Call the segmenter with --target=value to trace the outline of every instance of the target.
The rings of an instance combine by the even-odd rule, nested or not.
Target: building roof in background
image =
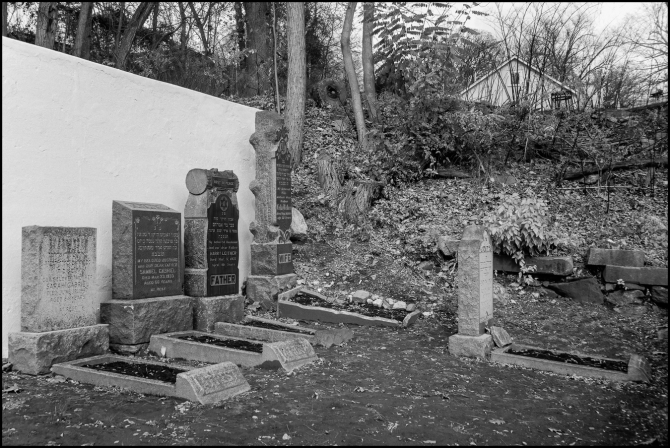
[[[507,65],[514,61],[516,61],[521,64],[527,67],[532,71],[536,72],[540,76],[549,79],[553,83],[559,86],[563,89],[569,91],[573,94],[576,95],[575,91],[559,81],[547,74],[542,72],[538,69],[516,56],[514,56],[503,63],[483,77],[476,81],[465,89],[459,93],[461,96],[494,74]]]

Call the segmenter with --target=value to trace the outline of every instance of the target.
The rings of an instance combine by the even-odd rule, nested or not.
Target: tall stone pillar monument
[[[213,168],[209,170],[201,169],[191,169],[186,176],[186,184],[189,194],[184,213],[185,222],[184,233],[185,270],[184,285],[185,294],[194,298],[194,330],[213,332],[215,322],[239,322],[243,317],[244,298],[239,294],[239,241],[238,230],[239,208],[237,198],[239,183],[237,176],[231,171],[223,171]]]
[[[295,285],[297,277],[293,272],[292,253],[292,245],[289,238],[292,218],[291,183],[291,169],[290,156],[287,146],[287,134],[283,118],[274,112],[262,111],[256,113],[255,132],[249,140],[256,152],[256,177],[249,187],[255,196],[255,219],[250,225],[250,230],[253,235],[253,241],[251,245],[251,273],[247,281],[247,297],[257,302],[265,309],[275,309],[278,293]]]

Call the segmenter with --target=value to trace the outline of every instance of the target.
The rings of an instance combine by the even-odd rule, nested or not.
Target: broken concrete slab
[[[636,267],[644,267],[644,251],[638,250],[603,249],[600,248],[590,247],[588,253],[586,264],[590,266],[601,266],[610,265]]]
[[[628,282],[635,283],[640,285],[661,286],[668,286],[668,269],[657,267],[629,267],[606,265],[603,271],[603,278],[606,282],[615,283],[620,279],[627,283]]]
[[[661,286],[652,286],[651,289],[651,297],[653,302],[660,306],[668,307],[668,288]]]
[[[524,257],[525,266],[536,266],[534,273],[539,274],[559,276],[570,276],[573,272],[573,260],[571,256],[557,256],[553,257]],[[505,254],[493,254],[493,269],[498,271],[519,273],[520,269],[513,258]]]
[[[288,317],[299,320],[320,321],[324,322],[362,325],[373,326],[386,326],[397,327],[401,325],[400,321],[379,317],[371,317],[346,311],[339,311],[327,308],[306,305],[285,301],[278,301],[277,306],[277,314],[281,317]]]
[[[294,325],[289,325],[278,321],[251,316],[247,316],[242,323],[238,324],[223,322],[216,322],[214,328],[214,333],[231,337],[271,342],[302,338],[307,339],[310,343],[315,344],[316,340],[315,336],[317,331],[305,327]],[[251,321],[271,324],[281,327],[286,327],[285,331],[248,325],[243,324]]]
[[[549,284],[549,288],[555,291],[562,296],[571,298],[576,301],[582,304],[588,303],[603,304],[604,296],[600,289],[598,282],[595,278],[584,278],[569,282]]]

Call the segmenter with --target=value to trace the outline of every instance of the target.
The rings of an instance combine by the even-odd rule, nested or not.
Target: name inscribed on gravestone
[[[239,290],[239,271],[238,264],[239,258],[238,211],[227,194],[220,194],[208,209],[207,257],[208,271],[207,296],[215,296],[237,294]]]
[[[92,296],[95,283],[96,257],[96,229],[90,228],[46,227],[30,226],[22,229],[22,285],[21,308],[21,331],[34,332],[52,331],[92,325],[96,325],[96,314]]]
[[[135,258],[134,281],[135,290],[146,297],[166,295],[170,292],[180,293],[173,288],[181,288],[180,268],[180,240],[181,232],[179,219],[171,216],[165,216],[151,212],[137,211],[135,215],[135,222],[133,227],[135,246]]]
[[[277,275],[280,275],[293,273],[292,254],[292,243],[285,243],[283,244],[277,244]]]
[[[183,272],[181,261],[181,214],[165,205],[123,201],[113,201],[113,299],[138,299],[182,294]]]
[[[287,146],[287,138],[285,134],[279,142],[279,146],[276,152],[275,165],[275,191],[274,212],[275,224],[284,232],[290,229],[292,218],[291,181],[291,158]]]
[[[303,359],[315,357],[315,354],[311,344],[304,339],[292,339],[290,340],[277,342],[269,345],[273,350],[281,363],[298,361]]]
[[[246,382],[239,369],[235,364],[227,362],[220,365],[211,366],[209,369],[199,369],[189,372],[191,378],[199,390],[197,391],[199,395],[204,396],[219,392],[223,390],[244,385]]]
[[[480,303],[480,323],[488,322],[493,316],[493,294],[492,290],[493,274],[493,258],[492,249],[488,241],[489,239],[485,233],[485,238],[480,247],[479,256],[479,263]]]

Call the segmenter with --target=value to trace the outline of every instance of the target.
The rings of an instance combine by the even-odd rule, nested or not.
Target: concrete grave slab
[[[287,331],[278,330],[224,322],[217,322],[214,326],[214,333],[231,337],[261,341],[271,342],[275,342],[293,339],[305,339],[314,345],[316,340],[315,337],[317,330],[313,330],[308,328],[297,326],[284,324],[278,321],[251,316],[247,316],[243,321],[254,321],[272,324],[282,327],[286,327]],[[287,330],[299,330],[303,333],[291,332]]]
[[[277,302],[277,313],[278,317],[288,317],[300,320],[322,321],[323,322],[353,324],[359,325],[376,326],[384,326],[397,327],[403,324],[396,320],[379,317],[371,317],[347,311],[340,311],[322,307],[303,305],[283,300]]]
[[[526,349],[544,350],[545,349],[519,344],[513,344],[509,346],[495,349],[491,354],[491,361],[506,364],[517,365],[568,375],[575,375],[605,379],[613,381],[633,381],[648,382],[651,378],[651,368],[647,360],[640,356],[635,354],[631,355],[628,361],[628,372],[624,372],[609,370],[563,362],[541,359],[507,353],[511,349],[521,350]],[[571,353],[578,356],[620,362],[624,360],[600,357],[576,353]],[[552,351],[556,353],[566,353],[568,352]]]
[[[187,366],[177,366],[160,362],[140,360],[114,355],[103,355],[54,365],[51,370],[57,374],[85,383],[106,387],[113,386],[144,394],[176,397],[207,404],[218,402],[250,390],[249,384],[243,377],[237,366],[228,362],[221,363],[201,368],[195,368]],[[178,374],[175,383],[171,383],[92,369],[84,366],[88,365],[115,362],[117,361],[139,364],[147,364],[177,369],[185,371]]]
[[[215,334],[193,331],[187,331],[156,335],[152,336],[149,348],[151,352],[171,358],[179,358],[204,362],[215,363],[228,361],[247,367],[253,367],[258,366],[271,368],[276,367],[281,367],[288,371],[317,359],[315,354],[309,342],[301,338],[269,343],[249,339],[237,338]],[[183,336],[205,336],[223,340],[243,341],[262,345],[262,352],[260,353],[219,346],[180,339]],[[281,349],[274,350],[275,344],[280,344]],[[309,345],[309,350],[305,350],[305,344]],[[281,358],[277,353],[282,354]]]

